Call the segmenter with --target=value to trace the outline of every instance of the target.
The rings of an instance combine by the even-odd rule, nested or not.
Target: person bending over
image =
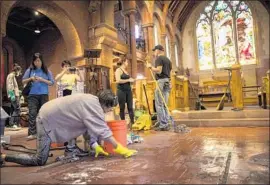
[[[112,132],[105,121],[105,113],[111,111],[112,107],[116,106],[118,103],[117,97],[113,94],[111,90],[106,90],[99,92],[97,96],[89,94],[82,94],[80,93],[55,99],[48,102],[42,106],[36,121],[37,123],[37,150],[36,154],[1,154],[1,166],[4,161],[16,163],[28,166],[44,166],[48,158],[51,144],[51,142],[55,142],[59,143],[67,141],[77,137],[83,134],[87,131],[90,135],[96,138],[100,138],[107,142],[111,143],[113,145],[115,153],[119,154],[125,157],[129,157],[133,155],[138,151],[134,150],[130,150],[116,141],[112,134]],[[95,142],[92,146],[96,151],[96,153],[102,153],[106,155],[101,146]]]

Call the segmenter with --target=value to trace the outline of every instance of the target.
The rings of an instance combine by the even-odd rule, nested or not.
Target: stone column
[[[164,51],[166,55],[166,43],[165,39],[167,35],[166,33],[162,33],[160,39],[161,37],[161,43],[160,44],[164,47]]]
[[[146,49],[148,61],[150,63],[153,65],[154,65],[153,56],[153,52],[152,50],[154,46],[152,45],[154,45],[153,41],[154,43],[153,36],[153,28],[154,24],[152,23],[148,23],[150,24],[146,24],[142,26],[144,30],[145,35],[144,35],[146,43],[145,42],[146,46]],[[145,75],[148,80],[152,80],[152,77],[148,68],[145,68]]]
[[[172,70],[175,71],[177,70],[176,62],[175,53],[175,44],[177,43],[173,42],[170,42],[170,56],[171,54],[170,59],[172,63]]]
[[[131,9],[124,12],[122,13],[129,18],[130,41],[130,45],[131,63],[131,74],[134,79],[136,79],[137,75],[137,65],[136,50],[136,46],[135,29],[135,17],[136,9]]]
[[[233,103],[233,107],[237,109],[242,110],[244,105],[243,97],[242,84],[241,74],[240,72],[241,66],[239,64],[235,64],[232,66],[232,70],[231,87],[231,91]]]

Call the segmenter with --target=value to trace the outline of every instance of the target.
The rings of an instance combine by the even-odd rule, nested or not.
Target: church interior
[[[12,70],[15,63],[22,67],[22,74],[16,78],[20,91],[24,88],[22,76],[31,64],[33,55],[38,52],[42,55],[45,64],[54,77],[62,71],[61,62],[68,59],[81,76],[82,80],[76,84],[73,90],[77,92],[96,95],[101,90],[110,89],[117,95],[118,87],[115,73],[121,56],[127,56],[128,62],[127,73],[135,80],[131,85],[135,120],[142,114],[156,115],[155,96],[155,89],[159,88],[156,81],[153,77],[151,68],[146,67],[148,63],[155,65],[154,47],[158,45],[164,46],[164,54],[171,62],[170,80],[171,88],[166,107],[175,124],[180,131],[157,132],[146,127],[133,131],[143,140],[127,146],[138,151],[137,155],[129,159],[123,159],[119,157],[95,158],[88,157],[81,160],[54,166],[55,158],[63,153],[63,151],[52,151],[53,156],[48,158],[47,167],[25,167],[7,162],[1,169],[1,183],[6,184],[20,183],[25,184],[53,183],[62,184],[109,184],[113,183],[152,184],[158,183],[193,184],[269,184],[269,123],[270,93],[269,22],[270,1],[266,0],[249,1],[241,0],[208,1],[190,0],[130,0],[26,1],[5,1],[0,1],[1,9],[1,62],[0,66],[1,76],[1,93],[0,98],[1,106],[9,115],[11,107],[7,89],[6,79]],[[27,141],[27,98],[21,96],[21,114],[20,122],[22,129],[15,131],[5,128],[5,135],[9,136],[10,143],[36,148],[36,140]],[[48,96],[49,101],[59,98],[59,87],[56,83],[49,87]],[[112,118],[119,115],[120,109],[118,105],[113,109]],[[80,137],[77,141],[79,146],[83,146],[84,139]],[[9,154],[19,151],[3,150]],[[125,109],[127,123],[129,118]],[[56,142],[56,147],[63,146]],[[153,118],[148,124],[153,123]]]

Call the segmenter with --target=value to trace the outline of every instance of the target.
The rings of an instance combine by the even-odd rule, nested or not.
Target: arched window
[[[175,55],[176,67],[179,67],[179,63],[178,52],[178,47],[176,43],[174,47],[175,51]]]
[[[168,36],[165,37],[166,49],[166,55],[170,60],[170,45],[169,41]]]
[[[158,26],[154,25],[154,34],[155,46],[159,44],[158,37],[158,32],[157,27]]]
[[[222,68],[231,66],[233,64],[238,63],[242,65],[256,64],[254,37],[253,26],[253,21],[252,14],[247,4],[243,1],[233,1],[229,0],[227,1],[213,1],[208,4],[205,8],[203,13],[201,13],[200,18],[197,20],[196,29],[198,52],[199,66],[200,70],[204,70],[216,68]]]
[[[135,38],[138,39],[140,35],[140,30],[138,25],[136,23],[135,28]]]

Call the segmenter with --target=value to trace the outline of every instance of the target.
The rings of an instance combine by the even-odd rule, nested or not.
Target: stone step
[[[219,119],[231,119],[250,118],[269,118],[269,110],[252,110],[234,111],[230,110],[226,111],[206,110],[201,110],[203,111],[199,111],[177,112],[173,112],[172,115],[175,119]]]
[[[269,127],[269,123],[270,119],[268,118],[246,118],[240,119],[242,118],[238,119],[175,119],[175,121],[176,125],[183,124],[184,124],[189,127]]]

